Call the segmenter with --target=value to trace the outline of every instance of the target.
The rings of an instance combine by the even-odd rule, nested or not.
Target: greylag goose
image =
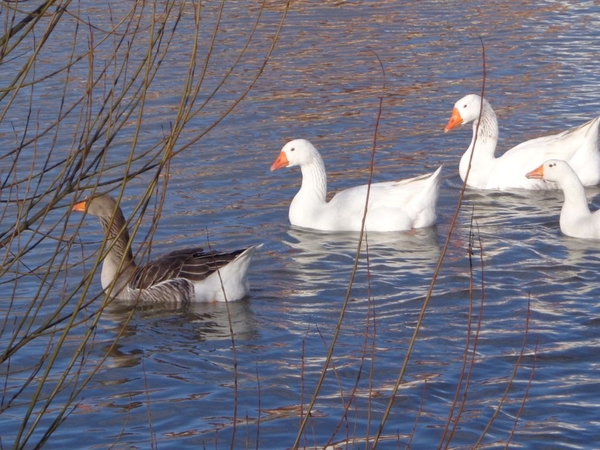
[[[544,180],[554,182],[563,190],[564,196],[564,201],[560,215],[560,228],[563,233],[572,237],[587,239],[600,239],[600,211],[590,212],[585,194],[584,188],[577,175],[567,162],[560,160],[548,160],[540,166],[527,174],[527,178]]]
[[[279,155],[271,167],[271,171],[286,167],[300,166],[302,174],[301,188],[292,201],[289,210],[289,219],[292,225],[300,227],[325,231],[360,231],[362,223],[367,195],[368,185],[361,185],[338,192],[329,202],[326,201],[327,181],[325,166],[319,152],[308,140],[298,139],[289,142],[283,147]],[[399,181],[372,183],[369,195],[369,204],[365,226],[367,231],[383,232],[407,230],[432,226],[436,220],[436,208],[439,190],[441,166],[433,173]]]
[[[518,145],[507,151],[500,158],[494,155],[498,139],[498,123],[496,115],[489,102],[475,94],[469,94],[455,103],[451,117],[443,131],[447,132],[461,125],[473,122],[473,136],[470,145],[461,158],[459,168],[460,177],[464,182],[474,145],[476,146],[467,183],[471,187],[482,189],[504,190],[516,188],[521,189],[557,189],[556,183],[546,183],[537,179],[529,179],[524,175],[549,159],[560,159],[568,162],[586,187],[600,184],[600,161],[599,134],[600,116],[578,127],[569,129],[561,133],[529,140]],[[478,119],[482,107],[481,120]]]
[[[102,287],[106,292],[110,289],[111,296],[120,300],[146,302],[202,302],[239,300],[248,294],[249,288],[247,273],[250,261],[258,245],[228,253],[205,251],[200,247],[176,250],[161,256],[143,266],[137,267],[132,254],[126,222],[121,209],[110,195],[93,196],[75,205],[72,210],[89,214],[98,217],[107,238],[108,251],[102,263],[101,281]]]

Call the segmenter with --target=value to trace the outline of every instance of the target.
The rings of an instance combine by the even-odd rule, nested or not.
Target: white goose
[[[487,100],[483,99],[478,95],[470,94],[455,103],[451,118],[443,131],[447,132],[459,126],[473,121],[473,137],[469,147],[460,160],[459,173],[464,182],[474,145],[476,146],[468,179],[467,185],[473,188],[503,190],[515,188],[528,189],[557,189],[556,184],[543,182],[536,179],[526,179],[525,174],[549,159],[560,159],[568,162],[585,186],[597,185],[600,181],[600,165],[599,134],[600,116],[578,127],[569,129],[561,133],[529,140],[514,147],[496,159],[494,155],[498,138],[498,124],[495,112]],[[478,119],[482,107],[481,120]]]
[[[297,139],[286,144],[271,167],[271,171],[286,167],[300,166],[302,174],[302,186],[292,201],[289,210],[289,221],[295,226],[325,231],[360,231],[366,202],[368,185],[361,185],[338,192],[329,202],[326,201],[327,187],[326,170],[322,159],[318,151],[307,139]],[[434,173],[400,181],[373,183],[369,193],[369,204],[365,226],[368,231],[398,231],[431,226],[436,220],[436,207],[439,189],[441,166]]]
[[[556,183],[564,191],[564,203],[560,215],[560,229],[566,235],[578,238],[591,239],[600,239],[600,211],[590,212],[585,194],[584,188],[577,175],[567,162],[560,160],[548,160],[536,169],[526,174],[527,178],[544,180]]]
[[[107,237],[107,253],[102,264],[101,283],[104,290],[108,290],[112,284],[111,296],[120,300],[146,302],[196,302],[231,301],[239,300],[248,294],[249,290],[247,275],[249,264],[258,245],[228,253],[222,253],[214,251],[205,252],[201,247],[176,250],[157,258],[143,266],[136,266],[131,250],[130,239],[125,219],[120,208],[111,196],[105,194],[90,198],[75,205],[72,210],[97,216]]]

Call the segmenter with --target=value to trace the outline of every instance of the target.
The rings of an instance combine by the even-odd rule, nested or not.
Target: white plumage
[[[498,157],[494,156],[498,138],[498,123],[496,115],[488,101],[479,96],[474,94],[469,94],[455,103],[451,117],[445,128],[446,133],[460,125],[473,122],[473,137],[470,145],[460,160],[459,170],[461,179],[465,180],[469,161],[475,147],[467,183],[472,188],[502,190],[518,188],[523,189],[556,189],[557,185],[553,183],[546,183],[536,179],[527,179],[525,175],[548,159],[560,159],[568,162],[585,186],[600,184],[600,164],[599,135],[600,116],[578,127],[569,129],[561,133],[529,140],[514,147]],[[481,120],[478,119],[481,110]]]
[[[563,190],[564,196],[564,201],[560,216],[560,228],[563,233],[569,236],[587,239],[600,239],[600,211],[590,212],[585,194],[584,188],[577,175],[566,161],[558,160],[548,160],[536,169],[527,174],[527,178],[543,180],[554,182]]]
[[[327,181],[324,163],[318,151],[308,140],[298,139],[287,143],[282,149],[278,157],[271,167],[271,171],[286,167],[300,166],[302,174],[302,186],[292,201],[289,210],[289,221],[295,226],[326,231],[360,231],[368,192],[369,202],[366,223],[366,230],[382,232],[406,230],[434,225],[437,217],[436,208],[439,190],[441,166],[432,174],[424,175],[409,179],[389,182],[373,183],[368,190],[368,185],[357,186],[339,192],[327,203]]]

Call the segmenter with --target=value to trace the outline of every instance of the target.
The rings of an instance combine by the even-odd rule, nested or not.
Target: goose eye
[[[469,105],[465,104],[464,103],[463,108],[467,108],[467,106]]]
[[[295,151],[295,148],[291,148],[290,150],[291,152]]]

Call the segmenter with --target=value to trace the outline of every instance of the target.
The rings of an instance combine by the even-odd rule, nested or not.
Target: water
[[[251,296],[231,305],[194,305],[188,308],[141,308],[134,312],[113,349],[111,345],[131,312],[113,307],[104,313],[88,345],[87,358],[75,364],[84,375],[109,352],[105,362],[77,398],[76,407],[47,442],[45,448],[286,448],[292,445],[320,375],[348,288],[358,241],[355,235],[329,235],[290,228],[286,210],[301,181],[297,170],[268,171],[284,142],[300,136],[311,140],[323,153],[331,191],[366,182],[380,97],[384,97],[379,125],[374,178],[379,181],[418,175],[445,164],[438,225],[431,229],[369,237],[368,252],[363,248],[333,360],[300,445],[304,447],[366,448],[365,439],[375,434],[394,387],[455,210],[459,194],[458,159],[471,140],[470,126],[445,135],[442,131],[455,101],[467,93],[480,91],[482,76],[481,39],[486,51],[486,95],[499,115],[502,151],[523,140],[576,125],[598,114],[598,8],[594,2],[427,1],[293,2],[274,53],[250,93],[221,123],[194,142],[243,91],[261,65],[283,11],[279,3],[267,4],[258,29],[239,68],[203,110],[186,124],[178,145],[192,144],[173,159],[164,209],[152,245],[153,255],[190,244],[210,244],[224,251],[263,242],[251,269]],[[600,243],[567,238],[558,230],[560,192],[506,193],[468,191],[415,346],[378,448],[471,448],[491,423],[481,443],[488,447],[591,448],[600,434],[598,364],[595,354],[600,336],[597,301]],[[175,120],[187,69],[194,9],[185,6],[166,60],[151,86],[142,122],[134,114],[110,144],[105,164],[118,163],[132,150],[142,152],[157,143]],[[197,103],[201,104],[243,47],[260,8],[255,4],[227,1],[222,26]],[[73,147],[74,118],[67,119],[64,133],[38,140],[25,150],[18,168],[24,177],[49,147],[57,158]],[[5,403],[48,348],[40,338],[13,357],[6,383]],[[36,86],[33,107],[39,127],[55,118],[63,84],[47,81]],[[8,321],[23,316],[40,283],[35,276],[20,279],[15,293],[3,286]],[[52,290],[56,302],[45,304],[33,322],[38,325],[53,312],[63,288],[75,286],[91,266],[61,267]],[[0,128],[8,149],[15,147],[29,103],[25,94],[10,105]],[[22,400],[1,413],[2,446],[11,447],[27,407],[28,390]],[[92,216],[81,226],[81,246],[64,263],[75,263],[99,246],[100,228]],[[37,77],[50,72],[57,60],[68,60],[70,47],[51,43],[36,68]],[[128,216],[153,176],[149,172],[128,182],[123,205]],[[56,244],[46,239],[22,261],[30,267],[45,268]],[[217,9],[212,4],[202,9],[201,56],[210,37]],[[82,336],[70,338],[54,363],[57,374],[65,369]],[[62,218],[66,206],[48,214],[41,227],[68,222],[68,234],[75,233],[78,217]],[[93,11],[82,1],[87,17],[106,27],[111,23],[104,9]],[[122,167],[89,179],[89,183],[123,178]],[[60,396],[43,419],[39,430],[46,428],[60,407]],[[136,38],[130,58],[140,60],[147,41]],[[153,223],[149,214],[134,242],[137,249]],[[71,76],[85,88],[86,70],[78,66]],[[112,41],[98,50],[97,67],[112,47]],[[148,9],[138,12],[144,27],[149,25]],[[116,18],[127,6],[111,3]],[[12,74],[10,65],[3,64],[3,80]],[[98,274],[90,296],[100,291]],[[587,190],[592,204],[599,189]],[[450,413],[458,425],[446,426]],[[3,348],[10,333],[2,333]],[[100,110],[96,99],[89,108]]]

